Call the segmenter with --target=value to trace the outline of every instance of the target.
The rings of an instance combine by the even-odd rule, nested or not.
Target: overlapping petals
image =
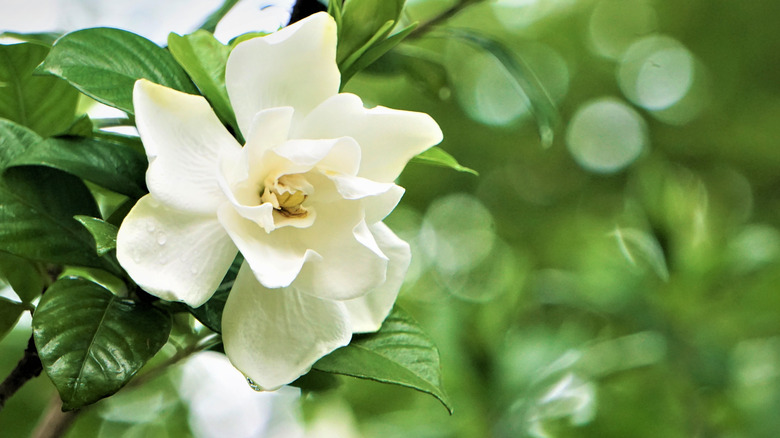
[[[117,239],[117,257],[133,279],[147,291],[164,299],[200,306],[211,296],[239,250],[245,259],[223,312],[223,341],[231,362],[262,388],[273,389],[290,382],[307,371],[318,358],[349,342],[352,333],[376,331],[392,308],[410,261],[410,247],[380,221],[398,204],[404,190],[393,182],[410,158],[439,142],[443,135],[434,121],[426,114],[381,108],[366,109],[358,96],[338,93],[340,78],[336,63],[336,25],[330,16],[319,13],[268,36],[240,43],[231,53],[226,69],[226,84],[236,118],[247,143],[242,148],[213,113],[203,97],[184,94],[140,79],[133,90],[136,120],[150,163],[146,180],[151,193],[140,200],[122,224]]]

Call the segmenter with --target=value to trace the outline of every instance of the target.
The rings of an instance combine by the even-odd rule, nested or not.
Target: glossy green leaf
[[[40,271],[34,262],[5,252],[0,252],[0,278],[6,281],[23,302],[29,303],[35,300],[42,293],[44,286],[44,273]]]
[[[0,340],[2,340],[16,325],[21,315],[27,308],[26,306],[20,303],[0,297]]]
[[[377,34],[377,39],[369,42],[363,51],[356,52],[360,55],[354,61],[346,65],[342,73],[342,87],[355,74],[369,66],[395,47],[415,29],[418,24],[415,23],[388,37],[383,39],[387,35],[380,33]]]
[[[411,161],[426,164],[427,164],[450,168],[461,172],[465,172],[477,175],[479,173],[470,168],[463,166],[457,162],[457,160],[444,150],[438,147],[433,147],[416,156]]]
[[[441,383],[441,374],[438,349],[408,314],[396,307],[388,317],[379,331],[373,334],[356,336],[348,346],[336,350],[314,364],[313,369],[333,373],[345,375],[408,387],[434,396],[452,413],[451,405]]]
[[[551,97],[533,70],[521,58],[495,39],[472,30],[456,29],[447,29],[439,36],[446,37],[454,37],[480,48],[500,62],[513,79],[513,84],[519,93],[523,93],[530,102],[530,109],[536,120],[540,138],[543,146],[548,148],[553,144],[555,129],[559,121],[558,111]]]
[[[148,166],[146,158],[129,146],[99,139],[79,138],[50,138],[14,157],[6,167],[34,165],[50,167],[64,171],[116,192],[135,198],[139,198],[148,192],[145,185],[145,173]]]
[[[0,117],[13,121],[29,128],[43,136],[48,136],[63,132],[69,127],[73,120],[77,105],[79,93],[65,82],[57,78],[33,76],[33,71],[49,52],[49,48],[44,45],[29,43],[10,45],[0,45]]]
[[[168,52],[146,39],[133,33],[117,29],[107,28],[92,28],[69,33],[57,40],[50,52],[38,70],[63,78],[85,94],[100,102],[133,114],[132,92],[135,81],[142,78],[183,92],[197,94],[196,89],[183,70]]]
[[[98,209],[89,191],[80,179],[59,170],[36,166],[6,168],[10,160],[27,149],[40,143],[41,138],[31,131],[14,123],[0,119],[0,206],[0,250],[38,261],[113,269],[111,265],[96,255],[92,236],[72,217],[76,215],[99,216]]]
[[[23,33],[8,31],[0,33],[0,37],[10,37],[25,42],[33,43],[47,47],[51,47],[54,43],[62,34],[55,32]]]
[[[82,224],[90,233],[94,239],[98,255],[103,255],[116,248],[116,238],[118,230],[118,227],[102,220],[94,217],[80,215],[73,217]]]
[[[33,335],[45,371],[56,387],[63,402],[63,410],[73,410],[95,402],[114,393],[127,383],[166,342],[171,328],[170,314],[149,305],[118,297],[96,283],[77,278],[65,278],[54,283],[44,295],[33,317]]]
[[[340,12],[339,36],[338,41],[337,60],[340,65],[361,49],[365,50],[366,44],[373,39],[384,39],[392,29],[393,24],[396,23],[404,6],[405,0],[346,0]],[[385,26],[391,21],[390,28]]]
[[[176,60],[184,69],[201,92],[210,102],[219,118],[233,127],[237,127],[234,114],[230,104],[225,83],[225,70],[227,59],[230,53],[230,47],[222,44],[209,32],[201,30],[192,34],[180,36],[172,32],[167,39],[170,52]]]

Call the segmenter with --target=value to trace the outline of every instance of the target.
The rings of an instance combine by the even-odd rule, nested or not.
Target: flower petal
[[[438,143],[442,140],[442,132],[434,120],[426,114],[417,112],[395,110],[382,107],[366,109],[359,97],[352,94],[343,93],[329,98],[310,113],[291,133],[291,138],[334,138],[346,136],[354,138],[360,145],[362,152],[362,161],[358,176],[382,182],[390,182],[395,180],[411,158]]]
[[[214,213],[224,197],[217,181],[217,164],[221,155],[235,151],[242,148],[223,126],[204,98],[173,90],[142,79],[135,83],[133,98],[137,126],[149,160],[149,166],[146,176],[148,188],[156,200],[170,207],[183,211],[203,213]]]
[[[246,262],[239,272],[223,312],[222,324],[224,345],[226,354],[233,364],[263,390],[273,390],[291,382],[308,371],[318,359],[338,348],[348,344],[351,338],[346,311],[342,303],[318,298],[299,292],[293,288],[269,289],[258,283]]]
[[[352,201],[344,201],[327,204],[317,205],[318,213],[317,221],[310,228],[294,230],[308,247],[321,257],[309,259],[303,266],[293,284],[300,291],[323,298],[338,300],[345,300],[360,297],[384,282],[388,260],[377,245],[363,218],[361,205]]]
[[[139,200],[124,220],[117,235],[117,257],[120,263],[136,283],[149,293],[169,301],[182,301],[193,307],[199,306],[210,298],[228,270],[238,250],[215,217],[196,215],[169,208],[158,202],[149,194]]]
[[[231,204],[225,204],[218,211],[219,220],[252,269],[256,277],[265,287],[276,288],[289,286],[299,273],[305,261],[318,258],[317,253],[308,249],[303,243],[300,235],[302,230],[292,227],[278,228],[267,234],[257,223],[243,217],[235,210]]]
[[[366,221],[369,225],[384,219],[393,210],[400,200],[404,192],[403,188],[393,183],[380,183],[360,177],[353,177],[342,175],[331,176],[331,180],[335,183],[337,191],[345,199],[353,200],[361,199],[365,209]]]
[[[340,75],[336,63],[337,30],[335,21],[325,13],[317,13],[267,36],[251,39],[238,44],[229,57],[226,68],[226,84],[229,97],[242,133],[248,136],[251,123],[256,113],[267,108],[289,106],[295,108],[296,117],[302,117],[327,98],[337,93],[340,85]]]
[[[364,333],[377,331],[391,310],[399,292],[411,260],[411,254],[409,244],[397,237],[385,224],[380,222],[370,226],[369,228],[381,250],[389,259],[385,282],[374,289],[365,296],[343,302],[346,306],[350,316],[351,328],[354,333]]]

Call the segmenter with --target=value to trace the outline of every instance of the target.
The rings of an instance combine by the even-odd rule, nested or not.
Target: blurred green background
[[[511,74],[489,51],[455,38],[417,35],[346,86],[370,104],[429,112],[446,134],[442,147],[480,176],[412,163],[400,178],[407,195],[386,222],[413,246],[414,261],[398,303],[414,315],[439,346],[445,383],[456,410],[452,417],[429,395],[375,383],[344,379],[336,389],[301,396],[299,417],[306,437],[774,437],[780,433],[780,147],[780,36],[777,29],[780,5],[776,0],[731,1],[679,0],[498,0],[477,2],[443,23],[445,27],[476,30],[504,44],[540,88],[520,90]],[[186,417],[193,405],[181,400],[177,370],[137,394],[130,391],[110,403],[102,402],[80,418],[70,436],[204,436]],[[53,386],[42,376],[17,394],[0,416],[0,436],[26,436],[47,404]],[[546,95],[557,105],[558,117],[553,144],[546,148],[540,141],[533,112],[535,99]],[[6,375],[20,356],[30,332],[17,330],[0,344],[0,374]],[[444,0],[408,0],[407,19],[425,21],[458,3]],[[151,398],[160,401],[155,411],[117,422],[110,412],[131,412]]]

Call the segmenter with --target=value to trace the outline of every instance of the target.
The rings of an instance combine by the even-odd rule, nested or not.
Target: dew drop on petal
[[[164,245],[167,241],[167,237],[165,233],[161,232],[159,232],[156,239],[158,244],[160,245]]]
[[[146,227],[147,231],[151,233],[155,231],[156,228],[154,222],[150,221],[148,223],[147,221]]]
[[[251,379],[247,377],[246,380],[250,388],[255,391],[260,392],[262,391],[262,388],[258,385]]]
[[[199,269],[195,266],[191,266],[190,270],[193,275],[195,275],[199,273]]]

